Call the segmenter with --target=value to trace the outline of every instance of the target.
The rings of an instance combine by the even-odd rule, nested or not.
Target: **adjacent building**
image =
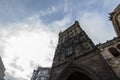
[[[107,41],[106,43],[100,44],[98,46],[98,50],[99,48],[100,52],[109,65],[113,71],[119,78],[120,80],[120,4],[113,10],[114,11],[110,13],[110,20],[112,21],[114,29],[116,33],[117,37],[115,37],[111,40]]]
[[[52,66],[49,80],[120,80],[120,5],[118,5],[110,15],[110,20],[112,21],[113,25],[114,28],[117,35],[117,37],[113,38],[113,39],[101,44],[95,45],[86,33],[80,26],[78,21],[75,21],[75,23],[67,29],[62,32],[59,33],[59,38],[57,47],[55,53]],[[99,34],[101,34],[100,32]],[[86,23],[87,25],[87,22]]]
[[[0,80],[4,80],[5,72],[5,68],[1,58],[0,56]]]
[[[49,78],[50,72],[50,68],[46,67],[38,67],[37,70],[34,70],[33,73],[31,80],[48,80]]]

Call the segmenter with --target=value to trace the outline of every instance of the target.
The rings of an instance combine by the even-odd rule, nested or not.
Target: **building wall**
[[[111,67],[118,77],[120,78],[120,48],[116,46],[120,45],[120,38],[115,38],[112,40],[108,41],[105,43],[98,46],[98,48],[99,48],[101,53],[105,59]],[[110,50],[111,48],[115,48],[116,50],[117,52],[118,50],[117,54],[114,50],[113,52],[114,53],[110,52],[109,48]],[[114,55],[115,54],[117,55]]]
[[[5,68],[2,61],[1,56],[0,59],[0,80],[4,80],[5,72]]]
[[[42,67],[38,67],[38,69],[36,70],[34,70],[33,75],[31,79],[32,80],[48,80],[49,78],[50,72],[50,68]]]

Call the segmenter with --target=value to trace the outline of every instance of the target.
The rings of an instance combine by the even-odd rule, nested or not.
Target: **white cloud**
[[[10,72],[14,71],[14,73],[13,77],[16,78],[21,77],[21,76],[25,78],[23,79],[28,79],[27,75],[31,73],[36,66],[31,67],[31,66],[30,62],[33,61],[38,66],[51,66],[52,63],[47,61],[46,59],[48,56],[46,55],[52,54],[52,58],[53,57],[55,48],[53,48],[49,47],[57,44],[57,34],[54,33],[47,29],[47,26],[42,23],[37,17],[32,17],[22,22],[11,24],[5,28],[2,29],[1,31],[2,31],[1,35],[3,36],[2,38],[6,43],[7,44],[3,46],[5,47],[4,49],[5,57],[3,59],[6,69],[7,70],[6,73],[12,73]],[[51,45],[51,41],[53,41],[52,43]],[[17,56],[17,60],[15,59]],[[6,78],[8,77],[6,74]]]
[[[71,14],[66,15],[63,19],[59,20],[57,20],[49,24],[49,26],[52,30],[57,31],[57,32],[61,30],[65,30],[67,26],[68,27],[69,27],[68,24],[70,24],[72,22],[71,19],[72,21]]]
[[[57,21],[53,22],[48,25],[46,25],[40,20],[38,15],[36,15],[31,17],[30,17],[25,20],[22,21],[22,22],[10,24],[8,25],[3,25],[7,27],[5,27],[0,30],[1,31],[1,36],[2,36],[0,40],[1,40],[5,41],[5,45],[3,44],[4,48],[5,47],[3,51],[5,56],[3,59],[6,69],[6,80],[10,80],[7,78],[10,77],[14,80],[19,78],[19,77],[24,79],[21,80],[27,79],[27,80],[31,78],[29,77],[28,79],[28,74],[30,77],[34,69],[38,66],[51,66],[52,62],[51,60],[52,60],[56,46],[58,37],[58,32],[59,32],[58,28],[62,29],[67,24],[71,21],[71,18],[69,16],[65,17],[59,21]],[[54,30],[50,29],[52,25],[53,28],[54,26]]]
[[[52,6],[52,7],[45,9],[47,10],[42,10],[39,12],[40,16],[44,16],[52,14],[58,11],[59,7]]]
[[[91,1],[87,0],[83,3],[85,3],[85,5],[89,6],[89,7],[97,2],[97,0],[89,0]]]
[[[85,12],[84,14],[80,19],[80,24],[82,27],[90,37],[95,43],[104,42],[107,40],[111,39],[115,36],[113,28],[110,24],[109,25],[107,21],[105,21],[105,18],[100,14],[96,12]]]
[[[17,77],[15,77],[11,74],[6,72],[6,76],[8,77],[5,77],[5,80],[28,80],[21,77],[15,78]]]
[[[64,11],[62,12],[65,12],[63,13],[68,12],[69,6],[68,7],[69,3],[68,0],[64,0]]]
[[[118,0],[114,0],[111,5],[111,1],[109,0],[103,0],[103,7],[114,7],[114,8],[118,5],[120,1]]]

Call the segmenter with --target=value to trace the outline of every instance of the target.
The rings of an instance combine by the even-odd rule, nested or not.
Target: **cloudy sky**
[[[5,80],[30,80],[33,71],[36,67],[41,66],[51,66],[54,53],[56,45],[57,45],[58,35],[59,32],[64,30],[73,24],[75,20],[78,20],[83,30],[85,30],[89,36],[93,41],[96,44],[100,42],[102,43],[115,37],[116,35],[112,26],[112,24],[108,19],[109,16],[108,13],[112,12],[115,7],[119,4],[120,0],[48,0],[0,0],[0,56],[1,56],[6,69],[6,73]]]

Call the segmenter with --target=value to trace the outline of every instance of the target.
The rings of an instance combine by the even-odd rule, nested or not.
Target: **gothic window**
[[[72,48],[73,47],[69,47],[68,49],[67,47],[67,55],[71,55],[73,53]]]
[[[40,77],[38,76],[47,75],[48,74],[48,70],[40,70],[37,76]]]
[[[118,44],[117,47],[120,51],[120,44]]]
[[[109,50],[112,54],[114,57],[120,56],[120,53],[116,48],[112,47],[110,48],[109,49]]]

